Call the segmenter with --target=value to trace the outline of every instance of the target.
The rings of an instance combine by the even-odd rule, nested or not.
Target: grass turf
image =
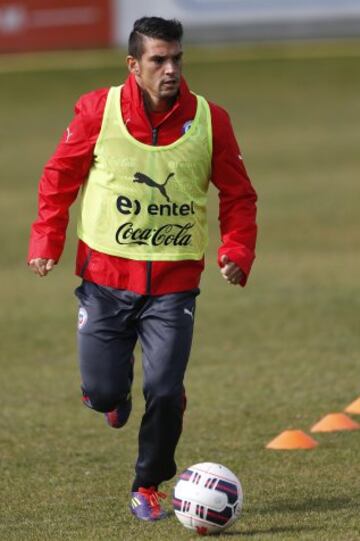
[[[210,49],[194,53],[184,71],[192,88],[225,107],[230,112],[250,175],[259,193],[259,233],[258,258],[246,290],[234,289],[223,282],[215,263],[218,240],[216,193],[211,191],[209,213],[212,239],[198,304],[195,340],[186,382],[189,404],[177,456],[179,470],[204,460],[221,462],[238,474],[244,487],[245,501],[241,519],[221,539],[281,540],[304,539],[351,541],[359,538],[359,432],[317,435],[320,445],[315,451],[277,452],[264,449],[267,442],[284,429],[293,427],[307,431],[324,414],[341,410],[359,395],[359,274],[358,231],[359,171],[358,128],[360,116],[358,59],[360,43],[334,42],[324,49],[324,44],[294,44],[272,47],[247,47],[234,51]],[[181,527],[175,518],[152,525],[137,522],[128,514],[129,493],[137,443],[137,432],[143,409],[140,366],[137,362],[134,411],[128,425],[119,432],[108,429],[101,416],[80,406],[75,341],[76,303],[72,293],[79,280],[72,275],[75,249],[74,219],[69,230],[68,243],[61,263],[46,280],[36,279],[24,266],[29,226],[35,215],[37,178],[71,116],[73,103],[82,92],[121,81],[125,70],[112,66],[114,52],[96,52],[106,68],[91,67],[92,52],[78,55],[87,68],[66,70],[66,53],[60,69],[37,67],[38,57],[26,57],[26,68],[0,73],[1,151],[0,239],[2,248],[1,283],[1,445],[0,538],[7,541],[36,540],[195,539],[195,535]],[[173,481],[162,487],[171,492]]]

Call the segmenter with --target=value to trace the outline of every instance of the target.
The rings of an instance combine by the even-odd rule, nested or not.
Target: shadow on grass
[[[355,496],[350,497],[322,498],[315,498],[296,502],[287,500],[279,500],[267,505],[263,508],[255,509],[251,510],[256,513],[263,514],[278,512],[285,513],[302,512],[306,511],[317,512],[342,509],[352,507],[356,498]]]
[[[222,532],[221,531],[221,535],[226,536],[250,536],[271,534],[290,533],[295,533],[299,535],[301,531],[302,532],[308,531],[307,532],[319,530],[319,527],[303,526],[288,526],[278,527],[274,526],[274,527],[245,530],[233,530]]]

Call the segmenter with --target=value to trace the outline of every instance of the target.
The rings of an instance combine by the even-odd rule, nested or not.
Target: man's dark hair
[[[176,41],[181,42],[183,34],[183,28],[181,23],[175,19],[168,20],[158,17],[143,17],[135,21],[132,32],[130,34],[128,44],[128,54],[139,60],[144,52],[143,47],[143,35],[151,38],[160,39],[169,42]]]

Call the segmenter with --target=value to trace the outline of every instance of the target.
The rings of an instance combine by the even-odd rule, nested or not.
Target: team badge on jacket
[[[191,120],[186,122],[185,122],[182,127],[182,134],[185,134],[191,127],[193,121]]]

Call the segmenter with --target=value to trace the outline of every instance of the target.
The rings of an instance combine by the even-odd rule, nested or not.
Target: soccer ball
[[[173,497],[173,505],[176,516],[185,527],[196,531],[202,535],[217,533],[230,526],[240,515],[243,499],[243,493],[240,481],[229,469],[219,464],[206,462],[193,465],[182,472],[175,486]]]

